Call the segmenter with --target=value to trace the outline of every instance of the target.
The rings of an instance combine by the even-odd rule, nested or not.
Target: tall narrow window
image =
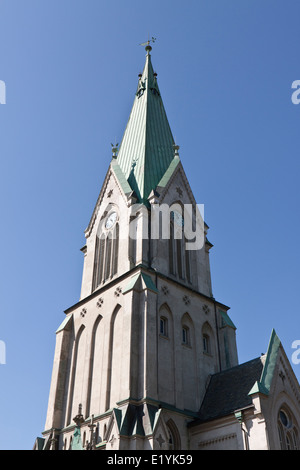
[[[118,268],[118,264],[119,244],[119,224],[117,223],[115,227],[114,233],[113,246],[113,251],[112,270],[112,275],[113,277],[116,273],[117,275]]]
[[[98,283],[97,274],[99,262],[99,255],[100,245],[100,241],[98,236],[96,236],[95,252],[94,259],[94,263],[93,282],[93,290],[97,287]]]
[[[167,319],[164,317],[160,317],[160,334],[163,336],[167,337],[168,334],[167,329]]]
[[[112,240],[111,233],[109,233],[106,239],[106,244],[105,263],[105,269],[104,280],[106,280],[108,279],[110,275],[111,265],[111,252]]]
[[[186,249],[186,244],[187,240],[185,239],[184,253],[185,257],[185,266],[186,278],[189,283],[191,283],[191,278],[190,261],[190,251]]]
[[[103,274],[104,259],[105,249],[105,239],[103,235],[100,240],[100,246],[98,264],[98,271],[97,269],[98,274],[97,281],[97,286],[102,282]]]
[[[96,236],[95,253],[94,263],[93,282],[92,289],[95,290],[102,282],[106,281],[116,275],[118,270],[119,244],[119,224],[117,221],[117,216],[116,212],[112,212],[106,217],[105,230],[103,230],[101,234]]]
[[[183,326],[182,329],[182,343],[186,345],[190,344],[189,343],[189,328],[185,326]]]
[[[191,265],[190,252],[186,248],[187,240],[184,235],[184,220],[180,212],[176,210],[170,212],[170,227],[169,250],[169,273],[176,276],[180,279],[185,280],[191,284]]]
[[[177,260],[177,269],[179,278],[183,279],[183,275],[182,256],[182,239],[177,239],[176,242]]]
[[[203,352],[209,354],[210,351],[209,336],[205,334],[203,336]]]
[[[175,274],[174,261],[174,225],[171,221],[170,225],[170,229],[169,248],[169,270],[170,274],[174,275]]]
[[[105,249],[105,238],[102,234],[101,238],[97,237],[96,236],[95,253],[94,263],[93,284],[93,290],[97,288],[100,284],[102,281],[103,276],[103,272]]]

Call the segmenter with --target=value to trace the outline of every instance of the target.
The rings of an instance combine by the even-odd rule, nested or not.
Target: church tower
[[[210,376],[237,365],[235,327],[228,315],[228,307],[217,301],[212,295],[209,254],[212,245],[207,238],[208,225],[203,224],[202,241],[196,249],[189,249],[192,239],[185,233],[185,227],[197,225],[197,205],[179,157],[179,147],[175,144],[164,107],[157,77],[152,65],[150,41],[147,42],[144,71],[139,76],[132,108],[122,141],[112,149],[112,158],[90,221],[85,232],[86,244],[82,249],[84,260],[80,300],[65,311],[65,318],[56,332],[56,344],[44,438],[46,443],[44,448],[61,449],[159,449],[188,449],[188,423],[197,418]],[[157,232],[157,221],[168,221],[160,225]]]

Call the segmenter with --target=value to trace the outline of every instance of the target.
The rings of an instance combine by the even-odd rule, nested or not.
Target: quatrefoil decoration
[[[183,299],[182,299],[185,304],[186,305],[190,304],[190,300],[188,296],[187,295],[183,296]]]
[[[86,308],[83,308],[80,313],[80,314],[83,318],[85,316],[87,312]]]
[[[118,297],[119,297],[122,292],[122,288],[121,287],[117,287],[115,292],[114,293],[115,296]]]
[[[97,302],[97,307],[100,308],[101,308],[104,301],[103,298],[100,297]]]
[[[163,294],[166,295],[169,293],[168,287],[166,286],[162,286],[161,291],[162,289]]]
[[[208,306],[205,304],[202,308],[205,314],[209,314],[210,310]]]

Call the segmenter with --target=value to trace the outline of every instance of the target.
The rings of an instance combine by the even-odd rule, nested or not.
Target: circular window
[[[280,419],[282,423],[285,427],[288,427],[289,421],[287,416],[283,410],[280,410],[279,417],[280,415]]]
[[[296,427],[294,417],[292,420],[292,415],[284,409],[280,409],[278,415],[278,430],[280,445],[281,450],[296,450],[299,448],[298,437],[299,436],[298,431]]]

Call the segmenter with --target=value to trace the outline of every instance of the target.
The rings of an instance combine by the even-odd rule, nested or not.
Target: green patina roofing
[[[161,179],[158,184],[158,187],[160,187],[164,188],[167,184],[170,178],[174,172],[177,167],[177,166],[180,161],[179,157],[180,156],[176,155],[171,162],[167,170]]]
[[[135,288],[143,289],[146,288],[155,292],[159,292],[152,280],[150,276],[143,273],[138,273],[131,277],[131,278],[129,282],[123,290],[123,294],[124,294]],[[139,283],[141,284],[136,284]]]
[[[220,310],[219,309],[222,319],[222,326],[229,326],[235,329],[236,329],[236,327],[230,318],[227,312]]]
[[[256,393],[264,393],[265,395],[269,395],[271,384],[273,377],[276,364],[277,358],[278,353],[281,342],[274,329],[273,328],[271,335],[268,348],[264,366],[261,375],[260,380],[256,382],[250,391],[249,395]]]
[[[83,450],[83,446],[82,442],[81,435],[80,427],[76,427],[74,433],[71,446],[71,450]]]
[[[158,420],[162,410],[155,406],[147,404],[145,408],[144,405],[138,405],[128,404],[126,408],[120,409],[113,408],[113,413],[118,430],[120,435],[127,436],[139,435],[140,436],[151,435],[153,432]]]
[[[111,165],[112,169],[113,169],[116,176],[125,194],[129,194],[133,191],[132,190],[126,178],[116,160],[112,160]]]
[[[146,61],[143,73],[139,80],[138,87],[131,112],[118,153],[117,159],[117,163],[125,178],[140,202],[145,203],[151,191],[155,189],[169,168],[174,158],[174,141],[157,83],[156,75],[153,70],[149,51],[146,56]],[[118,178],[123,178],[119,173]]]
[[[68,315],[68,317],[67,315],[61,324],[56,331],[56,333],[57,333],[65,329],[71,319],[72,319],[72,315]]]

